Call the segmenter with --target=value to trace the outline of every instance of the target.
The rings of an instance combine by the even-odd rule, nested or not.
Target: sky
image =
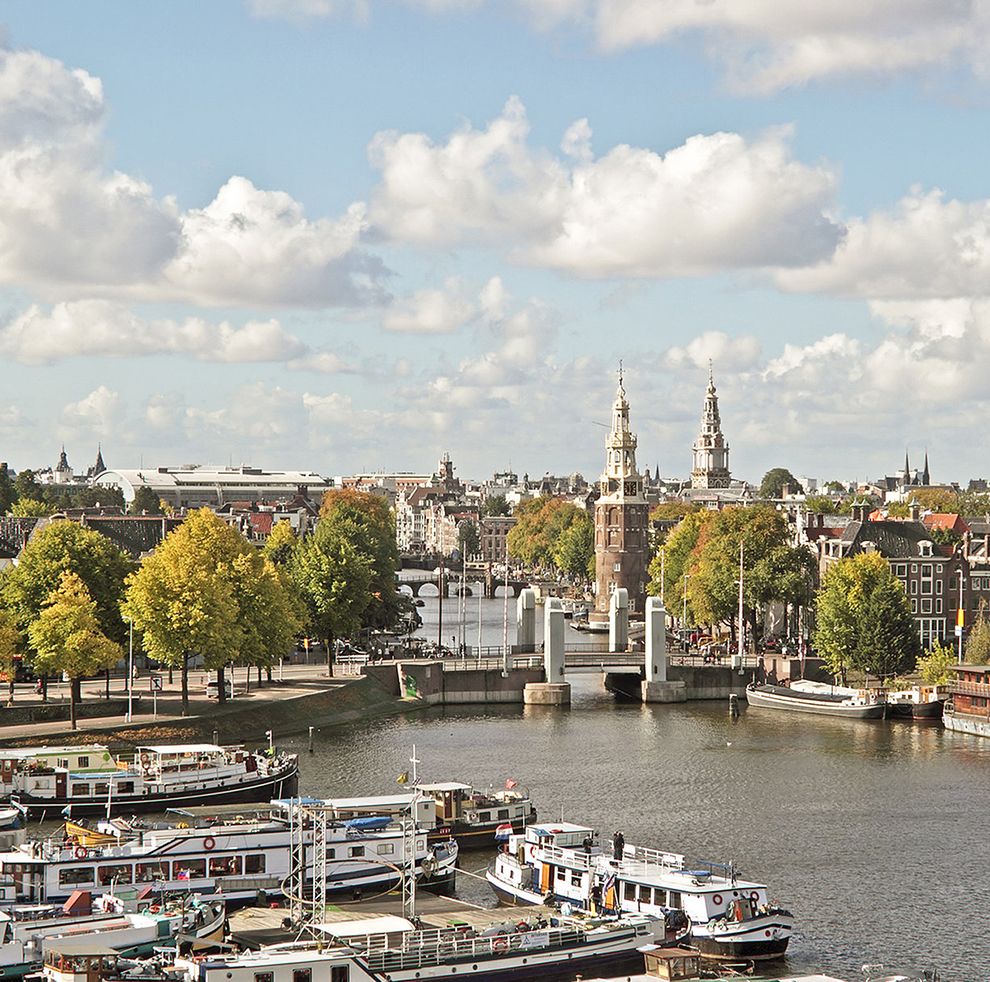
[[[99,443],[109,467],[240,463],[337,475],[373,469],[427,471],[449,450],[462,477],[502,471],[598,474],[620,359],[642,466],[687,476],[711,359],[734,476],[756,481],[772,466],[823,479],[868,480],[930,455],[933,481],[987,477],[985,428],[990,392],[990,0],[832,0],[827,4],[784,4],[771,0],[173,0],[163,5],[114,0],[10,0],[0,15],[0,456],[15,468],[53,466],[63,442],[74,468],[91,466]]]

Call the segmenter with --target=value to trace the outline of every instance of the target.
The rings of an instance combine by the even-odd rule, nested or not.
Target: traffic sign
[[[161,675],[153,674],[150,677],[151,692],[162,691],[163,685],[163,678]]]

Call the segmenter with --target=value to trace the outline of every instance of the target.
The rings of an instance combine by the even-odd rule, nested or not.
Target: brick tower
[[[620,366],[618,388],[612,411],[611,429],[606,440],[606,464],[600,483],[600,494],[595,509],[595,543],[597,591],[596,612],[608,613],[610,595],[615,589],[624,588],[629,592],[630,611],[641,615],[644,611],[649,560],[648,529],[648,505],[644,496],[643,479],[636,467],[636,437],[629,428],[629,406],[624,393],[622,371]]]

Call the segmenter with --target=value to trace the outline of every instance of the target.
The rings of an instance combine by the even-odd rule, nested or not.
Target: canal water
[[[797,929],[785,967],[792,972],[820,970],[859,980],[864,963],[880,963],[906,973],[938,968],[944,981],[986,982],[990,977],[990,851],[986,837],[990,802],[990,741],[948,733],[933,725],[804,718],[744,707],[739,720],[731,720],[723,703],[644,706],[613,701],[596,675],[575,675],[570,710],[515,706],[435,710],[319,732],[313,755],[306,753],[304,737],[288,741],[301,752],[303,793],[326,796],[393,792],[415,744],[423,780],[462,780],[483,787],[501,787],[510,776],[531,791],[542,818],[562,817],[592,825],[604,838],[621,828],[627,841],[687,854],[689,858],[734,862],[744,875],[769,883],[771,895],[793,911]],[[501,643],[501,600],[483,604],[485,643]],[[457,893],[478,903],[495,904],[486,883],[461,876]],[[463,868],[482,871],[495,852],[463,853]],[[424,609],[424,631],[436,630],[435,599]]]

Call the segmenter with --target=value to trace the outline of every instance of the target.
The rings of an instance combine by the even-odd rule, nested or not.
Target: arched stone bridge
[[[407,589],[413,597],[419,597],[423,586],[432,585],[439,595],[446,597],[458,595],[461,589],[461,575],[456,572],[444,572],[442,585],[440,575],[435,572],[423,570],[407,569],[400,572],[397,577],[397,586],[400,590]],[[485,598],[492,599],[503,595],[506,588],[505,579],[486,573],[468,571],[464,577],[464,591],[467,596],[475,596],[478,589],[483,589]],[[509,580],[507,585],[512,597],[517,599],[530,584],[526,581],[517,580]]]

